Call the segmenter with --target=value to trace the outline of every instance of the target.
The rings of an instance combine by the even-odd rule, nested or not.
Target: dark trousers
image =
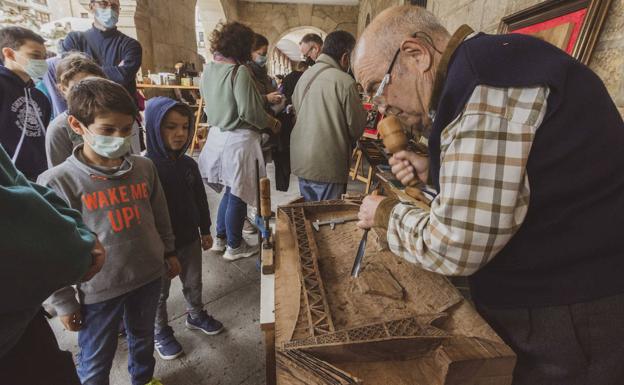
[[[485,306],[477,306],[480,313],[515,352],[518,356],[513,385],[624,385],[624,293],[593,301],[562,306],[512,309],[492,309]]]
[[[14,385],[48,385],[52,384],[75,385],[80,385],[71,353],[60,350],[54,334],[42,310],[32,319],[24,333],[16,345],[4,356],[0,358],[0,383]]]

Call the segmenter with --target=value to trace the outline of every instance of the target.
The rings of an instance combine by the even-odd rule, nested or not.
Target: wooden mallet
[[[395,154],[399,152],[407,149],[408,140],[399,120],[396,116],[388,116],[379,122],[378,127],[379,132],[383,140],[384,145],[391,154]],[[413,179],[409,184],[409,186],[419,185],[417,179]]]
[[[399,119],[395,116],[387,116],[378,123],[378,130],[383,140],[384,145],[389,152],[393,154],[407,149],[408,141]],[[418,176],[416,178],[411,180],[405,188],[405,193],[411,197],[428,203],[428,200],[416,186],[419,185]]]

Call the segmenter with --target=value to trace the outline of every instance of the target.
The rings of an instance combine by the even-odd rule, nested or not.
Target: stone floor
[[[221,321],[227,327],[224,332],[216,336],[207,336],[201,333],[186,330],[184,326],[185,314],[185,304],[179,279],[174,279],[168,304],[170,323],[185,351],[185,355],[173,361],[163,361],[157,355],[155,376],[163,381],[163,385],[257,385],[264,384],[265,373],[263,340],[259,323],[260,282],[259,273],[256,269],[256,257],[228,263],[214,252],[204,252],[203,277],[203,297],[207,311]],[[125,385],[130,383],[127,369],[127,345],[124,339],[119,338],[119,345],[111,374],[111,385]],[[54,319],[51,323],[63,349],[77,352],[77,334],[65,331],[58,320]],[[297,179],[292,176],[289,192],[272,192],[273,207],[294,200],[299,196]],[[218,205],[220,201],[220,195],[208,188],[208,197],[214,224]],[[267,165],[268,173],[272,178],[273,172],[272,165]],[[360,189],[362,184],[349,186],[349,190]],[[251,242],[256,242],[256,235],[247,239]]]

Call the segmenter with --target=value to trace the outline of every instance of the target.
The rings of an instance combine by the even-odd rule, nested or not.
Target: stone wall
[[[257,32],[266,36],[272,46],[289,31],[301,27],[315,27],[327,33],[340,29],[356,35],[358,19],[358,6],[335,6],[304,4],[259,3],[240,1],[238,5],[238,21],[246,24]]]
[[[143,62],[142,69],[145,74],[148,70],[156,72],[172,71],[176,61],[181,60],[194,63],[198,69],[202,67],[197,50],[197,44],[195,30],[195,12],[196,0],[180,0],[172,1],[162,0],[158,1],[142,0],[136,0],[135,23],[137,36],[143,47]]]
[[[362,33],[365,28],[370,21],[383,10],[392,6],[398,5],[402,5],[406,2],[403,0],[361,0],[360,5],[358,21],[358,36]]]

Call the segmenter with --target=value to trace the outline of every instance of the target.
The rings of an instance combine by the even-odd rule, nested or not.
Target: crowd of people
[[[2,173],[2,256],[21,261],[2,273],[2,288],[30,284],[21,300],[5,298],[0,337],[0,373],[10,384],[107,384],[120,332],[128,339],[130,376],[132,385],[160,384],[153,376],[155,364],[154,351],[164,360],[178,358],[184,351],[168,324],[167,303],[172,278],[179,275],[187,307],[186,327],[210,335],[219,334],[225,327],[202,308],[202,250],[214,250],[230,261],[258,254],[258,246],[248,244],[243,237],[248,205],[255,204],[256,166],[261,176],[266,175],[265,163],[275,160],[280,189],[287,190],[290,177],[290,133],[308,130],[304,118],[295,123],[293,110],[314,112],[314,103],[347,103],[360,113],[353,78],[346,74],[356,38],[345,32],[330,33],[324,45],[319,35],[306,35],[300,46],[305,59],[298,70],[286,76],[279,91],[266,70],[268,39],[236,21],[222,25],[211,34],[211,49],[215,59],[204,67],[200,91],[211,130],[197,162],[186,154],[194,134],[194,114],[186,102],[164,97],[150,98],[141,115],[134,80],[141,63],[141,44],[117,30],[119,1],[90,1],[94,27],[84,32],[71,32],[61,43],[62,54],[46,60],[45,40],[31,30],[18,27],[0,28],[0,47],[2,51],[0,130]],[[78,332],[79,353],[75,367],[70,353],[60,351],[46,317],[57,316],[66,330]],[[346,131],[338,157],[345,154],[359,136],[363,114],[342,117],[338,111],[331,116],[341,123],[334,129]],[[314,59],[328,66],[326,77],[318,77],[304,106],[295,86]],[[213,236],[205,185],[223,192]],[[320,92],[325,83],[339,79],[340,87],[334,96]],[[311,153],[300,153],[293,164],[315,163]],[[145,139],[139,136],[140,122],[145,128]],[[306,185],[328,181],[311,178]]]
[[[210,46],[214,59],[203,67],[200,90],[210,131],[197,161],[186,154],[194,135],[194,115],[187,103],[165,97],[151,98],[140,115],[134,78],[141,65],[141,44],[117,30],[120,1],[90,1],[94,27],[86,32],[72,32],[62,43],[63,54],[47,60],[44,40],[34,32],[17,26],[0,29],[0,123],[0,257],[4,258],[0,278],[0,374],[9,384],[108,384],[120,330],[127,338],[131,384],[156,385],[154,351],[164,360],[178,358],[184,351],[168,322],[167,303],[172,279],[179,275],[187,307],[186,328],[214,336],[225,326],[204,309],[202,298],[202,250],[213,250],[229,262],[257,255],[259,248],[244,239],[248,208],[256,202],[256,176],[266,176],[266,162],[274,161],[277,189],[287,190],[291,174],[298,176],[300,193],[306,201],[339,199],[346,191],[351,153],[367,122],[358,85],[385,115],[395,115],[406,125],[430,128],[428,157],[406,150],[391,155],[389,162],[397,179],[407,186],[417,179],[435,195],[430,210],[381,196],[366,197],[361,205],[358,226],[386,231],[390,248],[397,256],[442,275],[469,275],[473,301],[482,315],[519,356],[513,384],[588,384],[618,384],[624,377],[619,361],[624,345],[610,343],[624,333],[624,293],[619,275],[624,263],[624,246],[618,233],[624,219],[621,205],[624,123],[599,78],[585,66],[545,42],[521,35],[484,35],[462,25],[452,36],[429,12],[413,6],[394,7],[379,14],[358,40],[346,31],[334,31],[324,38],[309,33],[299,43],[303,61],[276,86],[266,71],[268,40],[241,22],[222,23],[211,35]],[[69,353],[60,351],[46,317],[57,316],[67,330],[78,332],[77,366]],[[205,186],[222,193],[213,232]],[[592,168],[588,158],[602,166]]]

